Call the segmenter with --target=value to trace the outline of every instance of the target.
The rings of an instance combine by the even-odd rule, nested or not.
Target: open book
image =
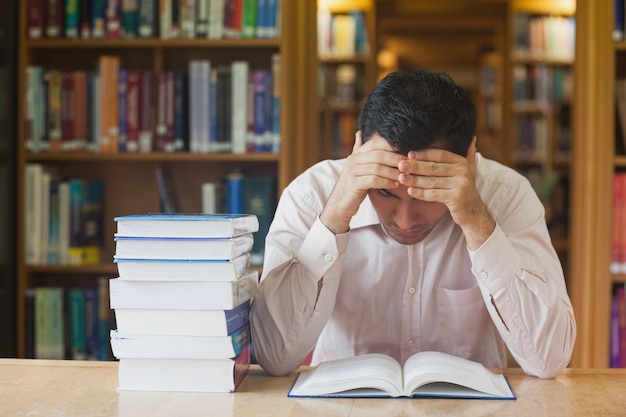
[[[405,362],[404,368],[393,358],[377,353],[323,362],[309,371],[299,373],[289,393],[289,397],[442,397],[460,398],[516,399],[504,375],[494,373],[479,363],[440,352],[425,351],[416,353]]]

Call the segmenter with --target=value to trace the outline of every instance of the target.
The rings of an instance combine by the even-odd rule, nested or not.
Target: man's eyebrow
[[[399,198],[399,196],[391,192],[390,190],[382,188],[379,188],[378,191],[382,193],[392,197]]]

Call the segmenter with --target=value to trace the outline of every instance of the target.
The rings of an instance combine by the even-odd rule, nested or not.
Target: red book
[[[44,24],[44,0],[28,0],[27,23],[27,36],[32,39],[38,39],[43,36]]]
[[[61,123],[62,140],[61,147],[64,151],[74,151],[75,135],[74,123],[76,112],[76,108],[74,88],[74,78],[71,71],[62,71],[62,85],[61,96],[62,100]]]
[[[73,72],[74,99],[75,105],[75,118],[73,122],[74,126],[74,144],[73,150],[78,151],[84,151],[86,147],[88,132],[88,117],[87,113],[88,109],[87,88],[87,71],[77,70]]]
[[[113,39],[119,39],[121,36],[121,0],[107,0],[105,14],[105,18],[106,38]]]
[[[139,100],[140,78],[140,72],[137,70],[127,70],[127,93],[126,104],[127,108],[126,119],[126,152],[139,152]]]
[[[165,151],[165,144],[167,140],[166,113],[167,105],[166,103],[167,97],[166,91],[167,85],[167,76],[165,72],[163,72],[158,75],[158,90],[156,118],[156,135],[155,150],[161,152]]]
[[[174,105],[175,101],[174,94],[174,71],[167,71],[165,80],[166,84],[165,89],[166,98],[165,103],[165,125],[166,129],[165,138],[166,138],[164,150],[167,152],[175,152],[174,123]]]
[[[46,36],[49,38],[56,38],[61,37],[63,32],[64,4],[63,0],[41,0],[47,2],[45,9],[46,12],[45,17],[45,24]]]

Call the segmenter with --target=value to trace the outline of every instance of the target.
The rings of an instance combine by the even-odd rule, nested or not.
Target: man
[[[388,354],[402,363],[414,352],[426,350],[441,351],[483,363],[487,367],[506,367],[506,346],[526,373],[545,378],[554,377],[568,365],[577,330],[561,267],[547,231],[543,207],[527,180],[515,171],[481,156],[476,148],[474,107],[469,98],[447,75],[426,70],[391,73],[380,82],[368,98],[361,113],[353,153],[345,159],[320,162],[303,173],[284,190],[267,237],[262,283],[251,307],[252,340],[259,363],[271,374],[280,375],[294,370],[313,348],[313,364],[326,360],[375,352]]]

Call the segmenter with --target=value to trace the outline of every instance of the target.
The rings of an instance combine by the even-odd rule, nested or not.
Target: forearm
[[[549,243],[545,238],[536,238],[531,235],[536,232],[531,230],[515,236],[505,236],[501,228],[497,227],[494,233],[473,255],[473,271],[478,280],[488,309],[496,326],[511,352],[522,368],[529,374],[547,378],[554,377],[566,367],[571,357],[576,331],[572,307],[567,294],[560,264]]]
[[[281,375],[290,372],[298,366],[314,346],[333,309],[343,263],[340,253],[348,236],[336,238],[317,220],[302,243],[295,256],[279,265],[271,268],[264,277],[260,290],[253,300],[250,320],[252,336],[256,357],[263,368],[272,374]],[[270,238],[266,250],[273,251],[278,250]]]

